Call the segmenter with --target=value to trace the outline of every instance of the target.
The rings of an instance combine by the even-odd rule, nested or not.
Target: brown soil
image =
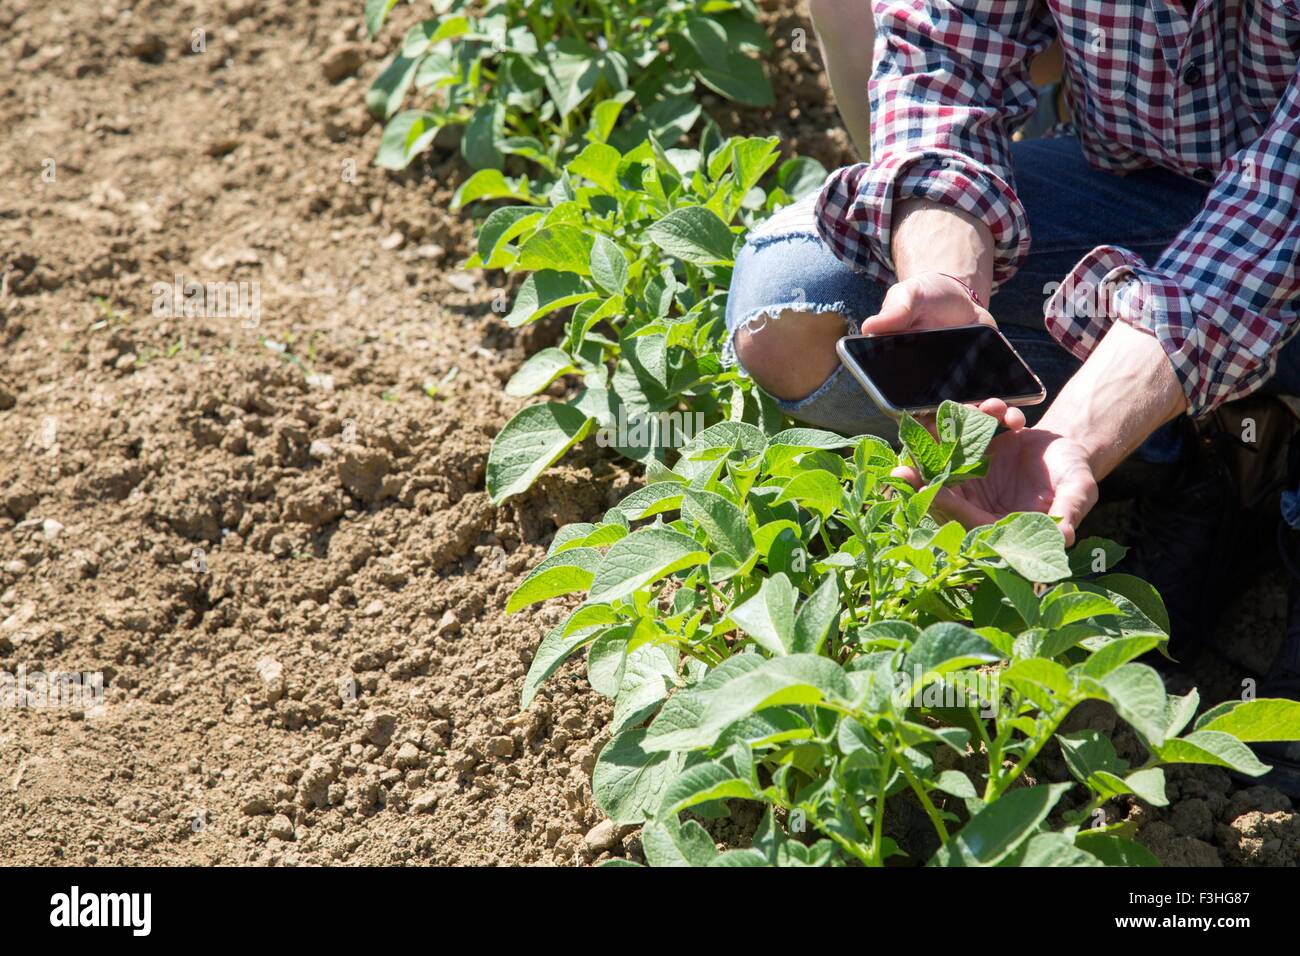
[[[495,510],[482,489],[489,440],[518,405],[500,386],[547,332],[511,333],[493,312],[500,276],[461,273],[472,227],[446,207],[465,169],[442,152],[397,176],[369,165],[381,133],[363,109],[363,93],[414,7],[377,44],[365,41],[355,0],[249,2],[52,4],[14,0],[0,14],[7,70],[0,77],[0,182],[0,537],[0,671],[102,671],[107,689],[101,711],[21,709],[0,711],[0,862],[19,864],[515,864],[583,862],[636,845],[636,835],[606,832],[586,782],[610,712],[574,664],[519,715],[519,684],[541,633],[562,614],[555,607],[504,617],[505,597],[562,524],[594,515],[624,495],[636,477],[586,447],[521,499]],[[1172,813],[1150,814],[1151,844],[1170,862],[1295,863],[1299,818],[1280,794],[1235,788],[1223,775],[1189,772]],[[787,145],[832,165],[852,159],[813,56],[788,53],[792,31],[808,24],[785,3],[770,3],[781,111],[729,118],[725,125],[784,133]],[[179,276],[202,283],[259,283],[260,320],[156,314],[159,292]],[[1251,633],[1278,631],[1274,605]]]

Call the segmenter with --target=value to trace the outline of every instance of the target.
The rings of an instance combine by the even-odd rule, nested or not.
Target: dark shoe
[[[1300,578],[1293,575],[1288,592],[1288,611],[1286,637],[1258,690],[1258,697],[1300,700]],[[1294,798],[1300,798],[1300,742],[1277,742],[1251,745],[1258,757],[1274,768],[1266,775],[1250,782],[1271,786]],[[1287,528],[1282,535],[1283,555],[1289,566],[1293,566],[1300,551],[1300,534]]]
[[[1300,533],[1291,526],[1300,520],[1300,434],[1292,434],[1285,455],[1284,493],[1280,496],[1280,511],[1285,520],[1278,520],[1276,535],[1279,554],[1288,573],[1287,620],[1283,642],[1258,689],[1258,697],[1300,700]],[[1247,781],[1273,787],[1293,798],[1300,798],[1300,742],[1275,742],[1250,745],[1259,758],[1273,768],[1267,775]]]
[[[1152,583],[1163,599],[1170,616],[1170,654],[1177,659],[1212,637],[1225,606],[1263,569],[1274,552],[1271,546],[1279,520],[1279,498],[1287,479],[1287,449],[1296,430],[1295,416],[1275,398],[1256,396],[1223,406],[1192,432],[1189,422],[1184,459],[1174,479],[1135,499],[1127,538],[1133,549],[1120,569]]]

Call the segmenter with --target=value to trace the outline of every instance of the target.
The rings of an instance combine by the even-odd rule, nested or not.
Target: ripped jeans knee
[[[796,321],[811,314],[837,313],[845,318],[845,334],[856,334],[862,319],[878,311],[885,289],[838,260],[820,239],[812,222],[810,200],[804,200],[781,212],[755,231],[737,258],[727,305],[724,361],[747,373],[736,354],[735,339],[742,327],[756,333],[779,321]],[[893,441],[896,436],[896,424],[877,407],[856,382],[840,365],[827,379],[807,395],[795,400],[775,399],[779,407],[798,422],[850,435],[875,434]]]

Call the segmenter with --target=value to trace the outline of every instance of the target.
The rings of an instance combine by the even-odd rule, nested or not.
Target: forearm
[[[957,278],[975,290],[986,305],[989,301],[993,276],[994,244],[993,235],[984,223],[972,215],[929,200],[911,199],[897,204],[894,211],[897,221],[893,231],[892,253],[897,278],[901,281],[920,272],[942,272]]]
[[[868,85],[873,67],[874,23],[869,6],[859,0],[810,0],[809,9],[836,105],[842,120],[860,156],[866,160],[870,155],[870,112]]]
[[[1097,481],[1109,473],[1159,427],[1186,411],[1187,398],[1157,338],[1124,322],[1115,322],[1076,374],[1069,380],[1036,427],[1070,438],[1082,446]]]

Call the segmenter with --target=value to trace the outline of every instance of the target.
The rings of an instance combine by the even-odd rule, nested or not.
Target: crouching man
[[[839,362],[834,347],[840,335],[996,322],[1045,384],[1049,401],[1026,422],[1020,411],[991,403],[1007,429],[994,441],[989,475],[944,493],[943,510],[972,525],[1027,509],[1055,515],[1069,539],[1097,500],[1102,480],[1137,494],[1127,566],[1157,585],[1170,609],[1174,638],[1184,648],[1207,634],[1228,591],[1222,582],[1243,567],[1231,548],[1250,525],[1233,457],[1242,446],[1232,409],[1251,395],[1252,425],[1285,441],[1294,428],[1283,404],[1264,395],[1300,396],[1300,344],[1289,344],[1300,307],[1300,75],[1300,0],[1223,4],[1200,0],[944,0],[878,0],[860,5],[858,38],[870,36],[874,16],[876,63],[869,85],[871,161],[838,169],[818,193],[778,214],[753,234],[737,260],[728,309],[729,349],[739,363],[794,419],[847,433],[887,433],[892,427]],[[1074,134],[1013,143],[1011,132],[1031,114],[1038,96],[1029,77],[1030,61],[1055,40],[1061,45],[1071,90]],[[1290,634],[1258,693],[1300,699],[1300,602],[1293,593]],[[1269,782],[1300,795],[1300,752],[1278,746],[1263,755],[1278,767]],[[869,55],[847,29],[825,45],[831,79],[861,73],[837,66],[836,57]],[[836,89],[844,108],[865,91]],[[1258,464],[1265,470],[1285,455],[1271,449]],[[1300,549],[1284,538],[1293,567]]]

